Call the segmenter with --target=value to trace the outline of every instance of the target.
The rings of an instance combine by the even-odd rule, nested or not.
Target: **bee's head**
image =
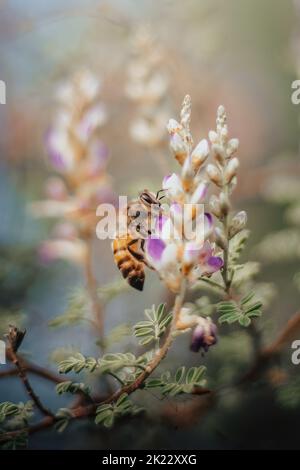
[[[146,189],[140,193],[140,201],[147,206],[151,206],[156,204],[159,205],[160,205],[160,203],[157,198],[155,194]]]

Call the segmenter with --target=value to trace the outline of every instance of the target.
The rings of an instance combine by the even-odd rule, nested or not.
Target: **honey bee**
[[[159,215],[161,208],[160,200],[164,196],[158,197],[162,190],[155,194],[145,189],[140,195],[138,199],[129,203],[126,209],[127,217],[127,232],[125,236],[118,233],[113,242],[112,246],[115,262],[123,276],[132,287],[138,290],[142,291],[144,286],[145,276],[144,266],[151,267],[145,258],[144,251],[145,240],[151,235],[152,229],[153,215]]]

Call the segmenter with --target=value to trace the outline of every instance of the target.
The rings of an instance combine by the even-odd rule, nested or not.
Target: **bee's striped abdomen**
[[[134,255],[129,252],[128,246],[131,241],[132,243],[132,238],[131,237],[127,238],[116,238],[113,242],[112,249],[113,247],[114,258],[117,265],[123,276],[132,287],[142,292],[145,278],[144,267],[143,262],[138,260],[142,260],[142,255],[136,251],[136,244],[131,244],[131,250]]]

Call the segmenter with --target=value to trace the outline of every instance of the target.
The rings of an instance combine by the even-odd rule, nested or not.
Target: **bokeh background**
[[[111,176],[114,193],[133,195],[142,188],[159,189],[165,168],[175,168],[168,147],[167,134],[159,121],[157,140],[141,142],[140,133],[132,135],[130,125],[143,110],[128,95],[130,68],[136,54],[146,55],[149,51],[137,50],[137,34],[144,27],[151,37],[152,51],[160,50],[161,58],[156,69],[165,81],[165,90],[155,109],[161,118],[177,117],[184,94],[190,93],[193,103],[192,129],[195,140],[205,137],[214,124],[217,106],[223,103],[227,110],[231,135],[240,138],[240,183],[234,195],[236,208],[246,209],[251,236],[245,256],[261,263],[260,279],[273,298],[259,323],[264,346],[272,342],[299,308],[299,244],[300,240],[299,129],[300,107],[291,103],[291,83],[300,76],[300,3],[287,0],[163,0],[159,2],[130,0],[40,1],[1,0],[0,5],[0,77],[7,85],[7,105],[0,105],[0,208],[0,333],[4,334],[10,321],[28,329],[22,352],[30,359],[55,371],[54,352],[75,348],[88,355],[97,354],[95,331],[86,323],[51,329],[47,323],[66,310],[71,289],[85,284],[81,268],[64,260],[43,264],[37,255],[40,244],[50,236],[51,221],[33,218],[28,208],[31,202],[42,199],[45,181],[53,172],[45,150],[45,136],[57,107],[53,98],[57,85],[82,67],[88,68],[102,82],[101,97],[107,111],[107,120],[101,129],[101,138],[109,150],[110,158],[107,170]],[[138,400],[157,412],[155,418],[139,417],[116,426],[112,431],[102,430],[86,422],[76,423],[60,436],[54,430],[31,436],[30,448],[84,449],[145,448],[161,449],[250,448],[299,448],[300,388],[297,383],[300,367],[291,364],[291,344],[285,344],[280,360],[270,377],[256,380],[240,389],[227,388],[215,404],[201,398],[193,399],[193,408],[184,398],[178,403],[161,402],[156,396],[137,394]],[[166,365],[207,365],[211,384],[217,386],[231,381],[251,368],[253,353],[250,336],[241,328],[223,333],[218,346],[204,357],[188,352],[188,338],[180,338]],[[122,323],[132,325],[141,318],[144,308],[166,300],[166,291],[151,272],[143,294],[128,290],[114,298],[106,307],[105,327],[108,331]],[[118,272],[113,262],[109,244],[95,239],[93,246],[93,268],[100,287],[118,279]],[[0,382],[0,400],[27,400],[17,378],[11,377]],[[38,392],[51,407],[63,406],[65,400],[56,396],[53,384],[33,376],[32,381]],[[131,337],[125,337],[109,350],[133,350],[137,345]]]

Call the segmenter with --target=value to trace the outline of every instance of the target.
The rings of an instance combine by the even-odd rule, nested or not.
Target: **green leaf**
[[[155,378],[147,379],[145,383],[145,388],[153,389],[159,389],[163,396],[167,395],[173,397],[179,394],[186,393],[191,393],[195,387],[203,387],[205,384],[204,376],[206,368],[203,366],[197,367],[193,367],[187,370],[183,365],[182,367],[178,368],[175,374],[173,380],[171,375],[168,371],[162,374],[160,378]]]
[[[252,312],[256,310],[260,310],[262,306],[262,303],[260,302],[255,302],[257,303],[250,305],[252,306],[249,306],[245,312],[246,314]]]
[[[250,325],[251,321],[251,319],[249,317],[243,316],[239,318],[239,322],[241,326],[248,327]]]
[[[142,321],[138,323],[133,327],[135,336],[138,338],[142,338],[139,342],[139,344],[144,346],[154,341],[158,341],[159,339],[164,333],[172,318],[172,315],[166,312],[165,304],[160,304],[157,308],[153,305],[151,309],[146,309],[145,311],[146,321]]]
[[[71,381],[66,381],[61,383],[56,386],[56,392],[60,395],[68,392],[74,394],[80,392],[84,393],[85,395],[90,396],[90,390],[88,386],[87,386],[83,383],[75,383]]]
[[[90,302],[86,290],[81,288],[77,288],[70,294],[66,311],[63,314],[56,317],[49,322],[49,326],[54,328],[58,327],[69,326],[77,324],[88,319],[89,308]]]
[[[4,402],[0,404],[0,424],[7,420],[12,427],[16,428],[20,428],[27,425],[29,419],[33,414],[33,402],[29,401],[25,403],[21,402],[17,404],[10,402]]]
[[[132,353],[108,353],[98,360],[98,365],[100,373],[113,372],[117,371],[120,369],[127,367],[137,367],[140,363],[140,359],[135,357]]]
[[[15,436],[8,439],[1,443],[0,441],[0,449],[5,450],[12,450],[23,449],[27,447],[28,441],[28,433],[24,430],[20,430]],[[5,434],[5,431],[0,431],[0,436]]]
[[[92,357],[84,357],[81,353],[77,353],[60,362],[59,365],[58,369],[60,373],[67,373],[73,371],[77,373],[81,372],[84,368],[85,369],[89,370],[89,372],[93,372],[97,367],[98,364],[96,359]]]
[[[124,416],[129,414],[134,415],[142,411],[142,408],[138,407],[131,402],[128,397],[129,394],[123,393],[115,403],[109,404],[104,404],[97,407],[95,421],[97,425],[102,423],[105,427],[109,428],[113,426],[115,419],[119,418],[120,416]]]
[[[128,397],[128,394],[127,393],[123,393],[119,398],[116,403],[116,405],[117,407],[125,403]]]
[[[245,229],[238,233],[230,240],[229,245],[229,265],[233,265],[236,263],[245,247],[245,246],[250,234],[249,230]]]
[[[124,292],[128,292],[130,289],[128,283],[123,280],[118,278],[117,280],[113,282],[99,288],[97,292],[100,300],[101,300],[101,302],[105,304],[109,302],[117,296]]]
[[[247,303],[251,300],[252,300],[255,295],[255,293],[254,292],[250,292],[250,293],[243,297],[241,301],[241,305],[245,305]]]
[[[185,374],[185,367],[183,366],[181,367],[177,370],[177,371],[175,375],[175,381],[179,383],[183,378]]]
[[[72,417],[72,412],[70,409],[66,408],[60,408],[56,414],[56,417],[57,419],[55,423],[55,429],[60,433],[62,433],[67,427],[69,423],[73,416]]]
[[[15,415],[19,413],[19,406],[11,402],[2,402],[4,403],[0,403],[0,422],[2,422],[8,417]]]
[[[255,294],[252,291],[242,298],[239,304],[234,301],[223,301],[217,304],[217,310],[220,315],[219,320],[219,324],[226,323],[231,324],[237,322],[242,326],[247,328],[251,323],[251,318],[257,317],[261,316],[261,312],[262,302],[258,301],[251,304],[251,300],[253,299]]]

